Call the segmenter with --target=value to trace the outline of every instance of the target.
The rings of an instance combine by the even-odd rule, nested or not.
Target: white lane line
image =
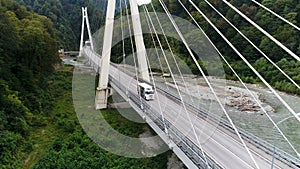
[[[215,143],[221,147],[226,151],[227,151],[235,157],[245,164],[250,168],[254,168],[251,166],[246,162],[223,145],[218,142],[212,137],[209,138]],[[250,151],[255,154],[257,157],[258,158],[263,160],[269,164],[270,164],[270,161],[261,155],[256,152],[252,150]],[[232,141],[240,145],[241,147],[241,143],[237,142],[236,140],[226,133],[222,132],[221,130],[217,129],[218,133],[225,135],[226,135],[230,138],[233,138],[229,140]],[[162,93],[158,93],[163,97],[165,97],[165,101],[166,100],[169,100],[169,104],[171,102],[175,104],[177,104],[174,101],[168,98],[166,98]],[[191,114],[200,120],[204,121],[205,120],[201,119],[193,113],[189,111]],[[197,126],[197,130],[206,135],[206,136],[210,136],[209,135],[205,133],[200,131],[198,127]],[[169,109],[174,110],[176,110],[170,106],[171,104],[168,105]],[[119,72],[121,72],[126,76],[131,77],[121,71]],[[134,87],[135,88],[133,84],[132,87],[133,88],[129,88],[133,91]],[[124,76],[121,77],[126,81]],[[214,159],[216,161],[213,157],[210,156],[210,158]],[[183,120],[187,120],[186,119],[182,117]],[[278,168],[280,168],[277,165],[275,166]],[[167,117],[170,118],[170,116]],[[210,154],[207,152],[206,152],[206,153]],[[177,113],[180,114],[182,113]]]

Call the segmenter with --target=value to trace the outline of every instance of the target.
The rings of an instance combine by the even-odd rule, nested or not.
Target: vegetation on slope
[[[81,12],[81,6],[87,6],[91,23],[92,32],[96,31],[104,21],[103,12],[100,10],[105,10],[106,4],[105,0],[74,1],[68,0],[59,1],[55,0],[46,1],[22,0],[18,0],[19,3],[24,4],[27,8],[44,15],[51,19],[54,23],[60,43],[60,47],[71,49],[77,49],[80,34]],[[237,48],[263,76],[269,83],[277,89],[291,93],[300,93],[300,91],[282,74],[245,40],[220,16],[203,1],[197,0],[194,2],[211,20],[220,30]],[[270,57],[273,61],[279,65],[287,64],[289,66],[279,66],[298,84],[300,83],[299,70],[299,63],[293,58],[269,39],[261,33],[238,14],[231,9],[224,3],[220,1],[210,1],[214,6],[246,35],[257,46]],[[242,0],[237,2],[233,1],[230,2],[286,46],[299,56],[300,54],[300,40],[299,31],[288,25],[265,10],[250,1]],[[250,83],[262,83],[259,79],[231,48],[227,44],[213,29],[193,6],[186,0],[181,0],[183,2],[206,33],[239,74],[244,81]],[[298,26],[300,22],[300,5],[297,0],[277,0],[275,1],[263,0],[258,1]],[[192,60],[189,56],[187,51],[182,43],[171,38],[170,39],[173,47],[173,51],[190,66],[191,70],[194,74],[200,74]],[[186,19],[192,22],[177,0],[164,0],[165,3],[172,14]],[[226,78],[236,80],[237,79],[231,70],[224,63],[224,68],[226,72]],[[114,46],[113,55],[118,56],[122,56],[122,44]],[[153,47],[151,36],[144,36],[147,47]],[[126,53],[131,53],[131,49],[129,39],[126,39]],[[159,12],[163,11],[158,1],[152,1]],[[167,45],[162,36],[161,41],[164,48],[167,49]],[[203,65],[202,59],[198,59],[200,65]],[[115,58],[111,58],[115,61],[121,59]],[[203,70],[206,71],[204,65]],[[263,68],[260,66],[264,64]]]
[[[290,93],[296,94],[300,95],[300,90],[292,83],[273,65],[220,16],[204,1],[196,0],[194,2],[200,9],[228,39],[261,75],[276,89]],[[226,4],[220,1],[210,1],[210,3],[222,13],[227,18],[274,62],[298,84],[300,84],[300,62],[296,60],[249,23],[233,10],[229,8]],[[238,1],[229,1],[236,7],[254,21],[297,55],[300,56],[300,36],[299,31],[272,15],[267,11],[261,8],[250,1],[242,0]],[[220,51],[244,82],[251,83],[263,83],[255,74],[242,60],[210,25],[198,11],[190,4],[188,0],[181,0],[204,31]],[[260,2],[288,20],[296,25],[300,25],[300,5],[297,0],[276,0],[272,3],[268,0],[263,0],[258,2]],[[174,53],[188,65],[192,73],[201,76],[200,72],[193,61],[183,43],[173,38],[167,37]],[[175,15],[194,23],[193,21],[181,6],[177,0],[164,0],[165,3],[171,14]],[[122,41],[113,47],[112,54],[112,62],[121,62],[123,59]],[[224,62],[223,66],[226,74],[226,78],[232,80],[239,80]],[[144,40],[147,48],[155,48],[150,34],[144,34]],[[125,53],[131,53],[130,39],[128,37],[125,41]],[[152,2],[157,12],[164,12],[158,0]],[[168,46],[163,35],[158,35],[163,48],[168,50]],[[208,70],[202,65],[214,63],[204,63],[199,57],[198,62],[206,74]],[[150,12],[153,11],[151,5],[146,6]],[[159,47],[158,42],[156,42],[156,47]],[[220,76],[219,73],[213,76]],[[212,73],[215,71],[210,69]]]
[[[1,137],[1,148],[4,150],[0,159],[4,162],[0,168],[73,168],[134,168],[166,168],[169,152],[165,153],[153,158],[135,159],[117,156],[106,151],[101,148],[91,140],[84,132],[79,123],[73,106],[73,102],[71,92],[72,84],[72,67],[68,66],[61,68],[48,78],[51,83],[47,89],[51,96],[54,102],[54,106],[50,114],[42,116],[43,121],[43,125],[37,126],[29,126],[27,137],[20,139],[19,134],[7,133],[5,137]],[[126,119],[113,109],[102,113],[108,123],[109,123],[119,132],[136,137],[145,130],[145,124],[137,124]],[[9,153],[16,153],[11,157]],[[27,118],[23,121],[29,121]],[[23,127],[19,125],[18,127]]]
[[[82,17],[81,7],[88,7],[88,11],[92,32],[99,28],[103,21],[103,15],[101,9],[104,9],[105,4],[106,4],[104,0],[87,0],[89,1],[83,0],[16,0],[20,4],[26,6],[27,9],[35,12],[41,15],[47,16],[53,22],[57,32],[57,36],[59,41],[59,47],[64,49],[73,50],[78,50],[79,43],[81,31],[81,27]]]
[[[166,168],[168,153],[163,154],[153,158],[137,159],[132,159],[118,156],[106,151],[101,148],[88,137],[80,126],[73,106],[73,102],[71,94],[72,71],[72,67],[65,67],[58,71],[50,78],[53,82],[49,87],[49,91],[55,95],[56,103],[52,112],[48,117],[47,122],[47,126],[32,132],[32,137],[35,147],[28,157],[35,160],[30,161],[26,166],[34,168],[68,168],[72,169],[77,168],[158,168]],[[139,124],[129,121],[119,114],[116,110],[109,109],[104,112],[101,111],[107,122],[117,130],[122,133],[135,136],[143,132],[144,124]]]
[[[20,168],[22,163],[21,159],[29,152],[33,149],[32,143],[29,137],[32,127],[45,126],[44,117],[50,110],[52,103],[49,99],[50,95],[44,91],[48,85],[48,78],[54,71],[54,67],[59,61],[57,54],[57,42],[55,36],[54,29],[51,21],[45,17],[28,11],[25,8],[10,0],[0,0],[0,91],[0,168]]]
[[[204,1],[197,0],[193,1],[208,17],[216,26],[233,44],[270,84],[277,89],[291,93],[300,94],[300,90],[293,84],[270,63],[249,43],[236,31]],[[210,1],[210,3],[235,25],[257,46],[272,60],[282,69],[298,84],[300,84],[300,63],[282,49],[244,19],[237,13],[221,1]],[[300,56],[300,36],[299,31],[274,16],[262,8],[247,0],[240,0],[238,1],[229,1],[236,7],[254,21],[297,55]],[[262,83],[256,75],[252,71],[208,23],[192,5],[186,0],[181,0],[189,10],[205,32],[245,82],[252,83]],[[298,0],[259,0],[259,2],[268,7],[291,22],[299,26],[300,22],[300,5]],[[175,0],[163,0],[172,14],[186,19],[194,23],[181,6],[179,2]],[[179,41],[173,45],[175,53],[184,58],[189,55],[186,50],[182,50]],[[226,78],[236,80],[238,80],[224,62],[224,67],[226,74]],[[158,1],[153,1],[157,11],[163,11]],[[195,66],[191,66],[192,72],[199,72]]]
[[[72,107],[71,92],[71,85],[72,67],[66,67],[55,71],[60,62],[57,53],[58,48],[76,49],[79,42],[81,17],[81,6],[88,6],[92,28],[97,29],[101,23],[102,13],[99,9],[104,5],[103,1],[43,0],[16,0],[27,7],[21,6],[11,0],[0,0],[0,146],[0,168],[56,168],[70,168],[74,167],[81,168],[112,168],[116,166],[120,168],[166,168],[166,154],[150,159],[129,159],[113,155],[101,149],[90,140],[83,132],[78,122]],[[292,84],[246,42],[221,18],[214,13],[204,2],[194,1],[212,20],[221,30],[238,48],[264,77],[270,83],[276,88],[284,91],[300,94],[299,90]],[[246,35],[299,84],[300,84],[300,63],[296,61],[256,30],[244,21],[240,16],[218,1],[213,1],[214,5],[243,31]],[[272,16],[264,10],[247,1],[243,0],[236,2],[231,2],[295,53],[300,56],[300,37],[298,32]],[[226,44],[212,29],[192,6],[187,6],[209,36],[245,81],[253,83],[260,83],[260,81],[240,59]],[[273,3],[268,0],[262,0],[261,2],[276,12],[298,25],[300,21],[300,6],[297,0],[277,0]],[[135,135],[141,132],[136,126],[123,119],[115,112],[108,112],[106,116],[112,124],[117,123],[118,119],[125,122],[129,126],[118,130]],[[165,0],[172,14],[188,18],[176,0]],[[182,49],[181,43],[173,40],[174,51],[191,65],[193,63],[185,57],[188,51]],[[225,65],[225,70],[229,79],[237,79]],[[146,36],[145,42],[151,42],[150,36]],[[114,50],[116,55],[123,50]],[[196,68],[192,66],[193,72],[197,72]],[[46,16],[37,15],[34,11]],[[182,0],[184,4],[188,4],[186,0]],[[163,40],[163,46],[167,46]],[[154,5],[160,10],[158,5]],[[130,126],[134,128],[129,130]]]
[[[1,30],[0,35],[0,168],[75,168],[112,168],[118,166],[118,168],[166,168],[167,153],[154,158],[138,159],[130,159],[114,155],[104,150],[99,147],[89,139],[80,126],[73,108],[71,93],[72,71],[73,67],[61,67],[57,52],[58,48],[58,41],[56,38],[56,31],[50,19],[32,12],[10,0],[0,0],[0,26]],[[116,128],[121,120],[125,127],[117,129],[131,135],[137,135],[142,132],[143,127],[139,128],[133,123],[125,119],[116,112],[108,110],[105,116]]]

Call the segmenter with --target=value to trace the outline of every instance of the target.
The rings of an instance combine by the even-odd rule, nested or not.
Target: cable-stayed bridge
[[[193,22],[191,26],[185,21],[172,15],[164,2],[160,0],[158,1],[165,13],[161,14],[155,12],[154,4],[138,6],[135,0],[129,0],[131,16],[129,14],[127,1],[119,3],[120,7],[126,6],[125,10],[121,11],[119,19],[115,19],[116,1],[108,1],[105,27],[94,34],[92,38],[89,26],[86,8],[83,9],[83,18],[80,54],[88,59],[88,63],[99,73],[99,80],[95,102],[96,109],[107,108],[107,99],[110,94],[108,84],[124,98],[152,128],[183,162],[189,168],[300,168],[299,154],[296,146],[290,141],[290,137],[277,126],[288,118],[294,118],[298,125],[300,121],[299,115],[263,77],[199,8],[193,1],[189,0],[184,2],[177,0],[180,5]],[[217,89],[221,87],[215,84],[210,76],[219,75],[225,73],[220,69],[225,63],[238,78],[243,86],[269,121],[272,126],[280,135],[292,151],[294,155],[279,149],[274,145],[269,143],[236,125],[224,103],[226,99],[222,97]],[[257,76],[286,109],[291,114],[276,123],[255,94],[242,80],[224,57],[206,35],[187,8],[184,3],[188,3],[196,9],[201,15]],[[191,59],[202,76],[205,83],[211,94],[203,93],[196,93],[192,91],[189,83],[191,71],[186,70],[192,65],[182,66],[183,62],[175,56],[169,37],[174,38],[181,42],[182,46],[189,54]],[[273,41],[298,62],[300,61],[298,56],[226,0],[222,2],[227,5]],[[286,77],[293,84],[300,90],[299,85],[236,27],[208,1],[204,0],[214,10]],[[153,86],[155,99],[147,101],[137,90],[137,85],[142,82]],[[121,43],[122,62],[114,63],[110,61],[112,47]],[[299,31],[299,27],[291,23],[258,2],[252,0],[262,7],[281,19],[290,26]],[[143,34],[150,34],[149,39],[153,41],[153,50],[149,52],[145,47]],[[83,47],[84,22],[88,24],[89,44]],[[156,65],[155,69],[159,69],[162,74],[170,74],[171,83],[164,77],[156,77],[153,65]],[[213,97],[210,102],[201,103],[199,96]],[[208,64],[200,65],[198,55]],[[201,104],[208,104],[209,110]],[[226,85],[224,85],[223,90],[226,94]],[[130,45],[124,44],[130,40]],[[145,11],[140,14],[138,10]],[[129,55],[127,50],[132,50]],[[208,67],[204,71],[203,66]],[[151,13],[148,8],[151,8]]]

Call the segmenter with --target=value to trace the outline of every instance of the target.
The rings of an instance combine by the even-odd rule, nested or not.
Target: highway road
[[[198,116],[194,113],[188,110],[185,110],[181,103],[167,96],[161,92],[157,91],[155,94],[155,100],[149,101],[143,100],[143,104],[146,104],[151,107],[151,112],[157,113],[157,116],[163,115],[166,120],[172,124],[172,126],[182,133],[196,145],[199,147],[201,146],[206,155],[207,155],[216,162],[223,168],[240,169],[257,168],[251,159],[246,150],[240,142],[230,135],[217,127],[217,125]],[[137,81],[130,75],[113,66],[110,66],[110,76],[126,87],[129,92],[137,94]],[[257,152],[250,150],[259,168],[264,169],[271,168],[271,161],[270,163],[271,156],[266,153],[260,154],[264,151]],[[281,163],[279,165],[275,164],[274,168],[288,168],[288,166]],[[199,141],[198,142],[195,133],[197,136]],[[193,131],[193,126],[195,130]]]

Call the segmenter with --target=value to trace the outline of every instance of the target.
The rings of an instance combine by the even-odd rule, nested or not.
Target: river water
[[[253,92],[259,96],[258,99],[262,102],[263,106],[268,105],[268,107],[272,107],[272,111],[266,111],[271,118],[266,117],[268,116],[261,110],[254,112],[240,111],[235,107],[227,106],[223,100],[223,104],[230,117],[235,125],[249,132],[270,143],[296,157],[297,157],[295,150],[299,153],[300,151],[300,124],[290,111],[283,104],[268,88],[261,85],[255,84],[246,84],[252,93]],[[217,94],[223,89],[223,95],[219,93],[222,103],[222,96],[224,99],[228,98],[228,92],[226,95],[226,88],[238,88],[243,92],[247,93],[243,85],[238,82],[212,78],[209,80],[216,86],[216,90]],[[295,95],[287,94],[283,92],[277,91],[282,98],[296,113],[300,113],[300,97]],[[213,110],[211,107],[219,107],[219,106],[215,99],[211,99],[210,107],[205,108],[208,109]],[[277,129],[275,129],[274,124],[269,120],[272,119],[286,137],[286,140]],[[207,93],[210,93],[210,91],[204,90],[205,86],[202,86],[196,90],[201,90]],[[228,120],[226,116],[223,113],[222,118]],[[202,99],[202,103],[207,102],[207,99]],[[223,111],[219,108],[217,110],[218,112]],[[191,80],[190,83],[194,83],[195,80]],[[213,97],[208,94],[205,95],[208,97]],[[210,113],[215,113],[214,111],[210,111]],[[294,149],[289,145],[291,144],[294,148]],[[200,81],[204,81],[203,79],[199,80]],[[220,116],[220,113],[216,114]],[[288,140],[290,144],[286,141]],[[186,81],[189,83],[189,80]]]
[[[260,111],[256,112],[246,112],[240,111],[234,107],[226,106],[223,101],[221,101],[225,106],[225,108],[235,125],[261,138],[270,143],[296,157],[295,150],[300,152],[300,124],[290,112],[270,90],[263,86],[255,84],[247,84],[247,87],[252,91],[259,94],[259,100],[263,102],[263,104],[271,106],[274,111],[268,112],[274,123],[276,123],[291,144],[295,148],[293,149],[275,128],[273,124],[264,112]],[[198,105],[210,111],[210,113],[214,113],[222,118],[227,120],[227,117],[222,112],[217,103],[214,99],[207,86],[200,85],[194,90],[198,91],[189,91],[192,93],[199,93]],[[293,95],[277,91],[279,94],[285,101],[296,113],[300,113],[300,97]],[[225,88],[232,87],[236,87],[244,90],[244,87],[238,82],[219,79],[213,79],[210,81],[219,88],[219,92],[223,90],[226,93]],[[83,67],[89,67],[81,63],[74,61],[73,58],[63,58],[63,63]],[[195,86],[195,82],[199,83],[203,83],[203,79],[201,80],[193,78],[186,78],[186,82]],[[173,79],[164,79],[159,77],[155,77],[155,81],[161,84],[167,81],[172,83]],[[227,97],[225,93],[223,97]]]
[[[269,114],[270,116],[282,131],[287,138],[298,152],[300,151],[300,123],[281,102],[268,88],[257,85],[249,85],[249,88],[254,91],[258,92],[261,94],[260,98],[266,103],[270,105],[275,111]],[[238,126],[256,135],[272,144],[276,144],[276,146],[292,155],[296,156],[296,154],[288,143],[274,127],[274,126],[264,113],[248,113],[236,112],[231,114],[231,116],[234,120]],[[277,91],[279,94],[285,101],[296,113],[300,113],[300,97],[293,95]],[[226,83],[230,85],[233,85],[231,81]]]

